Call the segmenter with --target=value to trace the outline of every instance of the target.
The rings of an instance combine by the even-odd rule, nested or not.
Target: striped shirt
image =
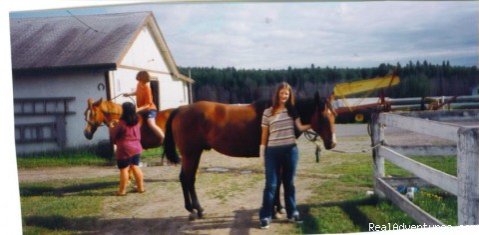
[[[294,122],[293,118],[288,115],[287,109],[283,109],[283,111],[276,113],[273,117],[272,112],[272,106],[264,111],[262,118],[262,127],[268,127],[269,131],[268,142],[267,146],[271,147],[275,146],[279,146],[292,145],[296,144],[295,132],[294,131]]]

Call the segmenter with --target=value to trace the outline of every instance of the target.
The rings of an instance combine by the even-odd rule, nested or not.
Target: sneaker
[[[269,226],[270,222],[268,218],[263,218],[265,219],[261,219],[260,222],[260,227],[261,229],[265,229],[269,228]]]
[[[304,222],[300,219],[299,213],[295,212],[291,218],[288,218],[288,221],[292,223],[301,224]]]

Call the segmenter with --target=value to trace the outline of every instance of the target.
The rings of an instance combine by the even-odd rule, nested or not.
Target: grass
[[[68,152],[53,154],[52,153],[43,155],[17,157],[17,164],[18,168],[26,169],[29,168],[52,167],[64,167],[86,165],[92,165],[101,166],[113,164],[112,159],[107,159],[99,157],[94,154],[90,152],[83,152],[80,151],[76,152]]]
[[[264,176],[261,174],[243,174],[235,173],[231,174],[213,173],[201,173],[201,177],[198,177],[198,185],[222,185],[220,187],[213,188],[205,193],[216,199],[218,199],[220,204],[226,204],[227,200],[233,197],[240,197],[244,194],[245,188],[249,188],[253,185],[262,180]]]
[[[164,151],[163,152],[163,147],[158,147],[160,148],[155,148],[144,150],[142,154],[142,157],[147,158],[158,158],[162,156]]]
[[[417,225],[415,221],[388,200],[366,195],[366,191],[373,190],[372,176],[373,172],[371,154],[342,154],[327,152],[321,158],[319,165],[313,163],[313,159],[307,159],[305,163],[301,163],[305,168],[298,171],[301,178],[301,172],[320,172],[328,176],[326,180],[322,180],[311,186],[313,192],[307,203],[300,208],[305,220],[304,225],[300,226],[300,232],[308,234],[313,233],[336,233],[369,231],[369,223],[380,225],[391,223],[411,225]],[[415,196],[414,203],[446,224],[457,225],[457,200],[455,196],[443,192],[436,188],[422,188]],[[417,161],[452,175],[456,175],[456,158],[452,156],[434,156],[432,157],[412,157]],[[408,172],[386,161],[386,174],[396,176],[412,176]]]
[[[106,177],[102,178],[85,180],[60,180],[36,183],[20,183],[21,206],[23,229],[23,234],[63,234],[90,233],[97,229],[105,196],[110,195],[116,190],[119,180],[115,177]]]
[[[417,157],[419,156],[414,156],[410,158],[426,165],[444,172],[451,175],[456,176],[457,174],[457,164],[455,156],[425,156]],[[412,174],[407,171],[402,169],[387,161],[385,163],[385,169],[386,175],[406,177],[407,176],[412,176]]]
[[[433,216],[437,218],[444,223],[448,225],[457,225],[457,198],[453,195],[445,193],[436,188],[427,188],[420,191],[415,196],[413,202],[419,206]]]
[[[430,187],[426,188],[420,188],[418,193],[415,196],[413,202],[424,210],[444,223],[448,225],[457,225],[457,197],[441,190],[435,187]],[[457,173],[457,160],[455,156],[435,156],[419,157],[411,157],[412,159],[456,177]],[[386,161],[385,167],[387,175],[400,176],[402,177],[407,176],[413,176],[412,174]]]
[[[61,152],[48,152],[39,154],[19,156],[17,158],[17,166],[21,169],[49,167],[60,167],[83,166],[98,166],[115,165],[114,157],[110,154],[104,157],[104,153],[98,153],[98,151],[87,149],[72,149]],[[149,162],[156,161],[163,153],[163,148],[155,148],[143,151],[142,156],[142,161]]]
[[[373,171],[372,162],[370,154],[340,154],[331,152],[327,152],[321,159],[319,167],[316,171],[330,175],[336,175],[311,186],[312,194],[307,203],[299,207],[305,221],[298,232],[307,234],[316,233],[337,233],[369,231],[369,223],[380,224],[391,222],[409,224],[416,224],[415,221],[390,202],[376,197],[367,195],[366,192],[373,189],[372,179]],[[318,164],[302,164],[311,169],[301,169],[301,171],[313,171],[312,167],[318,167]]]

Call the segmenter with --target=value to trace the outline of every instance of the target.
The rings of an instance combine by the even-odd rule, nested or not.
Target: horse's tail
[[[180,159],[176,151],[176,145],[173,137],[172,122],[179,110],[180,109],[176,109],[171,112],[166,124],[165,138],[163,144],[164,148],[164,152],[166,156],[169,161],[176,164],[180,162]]]

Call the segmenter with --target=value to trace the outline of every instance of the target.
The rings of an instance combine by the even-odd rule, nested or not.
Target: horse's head
[[[114,122],[118,121],[121,115],[121,106],[110,101],[104,101],[101,97],[96,103],[93,99],[89,98],[87,102],[88,106],[84,113],[85,116],[85,120],[87,124],[84,130],[84,134],[87,139],[91,140],[97,128],[103,124],[110,126]]]
[[[318,95],[320,94],[316,92],[314,100],[314,104],[315,108],[314,112],[311,118],[311,126],[314,131],[319,134],[324,143],[325,149],[331,149],[336,146],[335,123],[336,112],[335,112],[330,99],[322,98]]]
[[[92,139],[94,134],[97,129],[104,121],[104,117],[99,107],[101,103],[103,100],[101,99],[95,102],[94,101],[93,99],[89,98],[87,102],[87,108],[84,113],[85,117],[85,120],[87,124],[84,130],[84,134],[86,138],[90,140]]]

